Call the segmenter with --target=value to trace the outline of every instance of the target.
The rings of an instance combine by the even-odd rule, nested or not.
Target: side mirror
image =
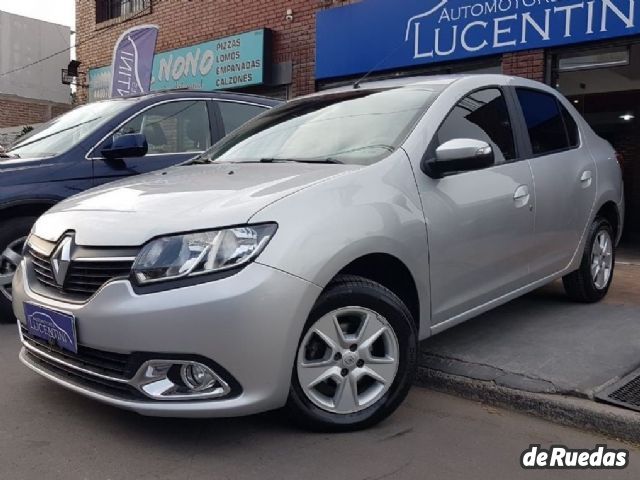
[[[103,157],[109,160],[113,160],[126,158],[139,157],[146,155],[148,151],[148,144],[144,134],[137,133],[135,134],[129,134],[119,135],[113,138],[112,143],[101,150]]]
[[[461,138],[447,141],[441,145],[436,149],[434,161],[429,162],[428,169],[438,176],[442,176],[447,173],[468,171],[475,170],[491,166],[495,163],[493,149],[487,142],[474,139]]]

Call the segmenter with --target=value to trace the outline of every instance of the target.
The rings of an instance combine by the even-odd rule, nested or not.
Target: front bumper
[[[165,401],[129,398],[94,387],[92,382],[87,382],[87,371],[82,373],[56,364],[55,358],[46,360],[23,339],[22,362],[36,372],[65,387],[92,398],[114,406],[153,416],[198,417],[235,416],[246,415],[281,407],[286,403],[296,349],[304,323],[321,290],[318,286],[286,273],[254,262],[235,275],[214,282],[143,295],[136,294],[128,280],[120,280],[107,284],[85,304],[65,303],[42,296],[28,287],[35,280],[24,264],[18,269],[13,285],[14,311],[21,325],[26,326],[23,303],[28,302],[72,314],[76,317],[78,344],[89,349],[121,355],[136,355],[140,352],[155,352],[163,359],[196,356],[210,360],[224,369],[239,386],[237,393],[215,400],[185,401]]]

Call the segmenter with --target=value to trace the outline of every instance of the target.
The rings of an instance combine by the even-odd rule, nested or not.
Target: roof
[[[255,102],[269,106],[276,106],[284,102],[278,99],[252,94],[248,94],[229,91],[208,91],[193,89],[172,89],[170,90],[161,90],[149,92],[144,94],[125,97],[120,98],[124,100],[148,100],[162,98],[173,98],[177,97],[184,98],[205,98],[220,99],[242,101]]]
[[[499,74],[450,74],[446,75],[419,76],[403,77],[379,80],[365,81],[359,83],[359,88],[364,89],[396,88],[426,85],[439,85],[445,87],[465,78],[480,77],[486,77],[488,81],[502,80],[504,84],[512,83],[517,77],[510,76]],[[321,91],[310,96],[348,91],[354,89],[355,81],[342,86]]]

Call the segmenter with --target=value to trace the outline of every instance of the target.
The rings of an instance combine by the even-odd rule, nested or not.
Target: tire
[[[586,303],[596,303],[606,296],[612,282],[615,265],[615,243],[613,229],[606,219],[597,216],[589,230],[581,262],[579,269],[563,277],[563,282],[566,293],[574,301]],[[597,253],[600,249],[600,242],[602,238],[608,239],[608,254],[601,255]],[[595,279],[592,273],[592,267],[601,275]]]
[[[8,255],[8,248],[17,253],[21,253],[21,244],[28,235],[37,217],[19,217],[7,220],[0,223],[0,275],[6,275],[15,272],[16,266],[17,268],[15,255]],[[9,286],[0,284],[0,323],[11,323],[15,321],[11,303],[11,294]]]
[[[330,284],[317,301],[306,323],[297,348],[287,408],[296,422],[306,428],[318,431],[350,431],[366,428],[376,424],[392,414],[408,394],[416,368],[418,345],[416,325],[409,310],[395,294],[380,284],[358,276],[340,276]],[[326,361],[336,379],[320,383],[316,388],[302,387],[299,372],[307,376],[307,366]],[[334,315],[344,324],[339,335],[334,327],[333,333],[341,344],[333,350],[316,332],[330,331],[324,325],[336,327],[336,323],[325,324]],[[339,396],[341,378],[350,380],[347,385],[356,384],[355,395]],[[352,399],[354,409],[344,409],[345,403],[337,398]],[[305,384],[310,386],[314,383],[315,373],[310,371],[311,382]],[[370,373],[388,381],[382,382],[373,378]],[[355,350],[357,340],[362,342]],[[342,355],[336,359],[336,352]],[[308,359],[313,356],[321,358]]]

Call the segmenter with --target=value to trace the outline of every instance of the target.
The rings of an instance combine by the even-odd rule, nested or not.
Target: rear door
[[[535,186],[536,201],[535,210],[535,241],[531,269],[531,280],[537,280],[553,274],[567,267],[577,249],[582,235],[586,228],[595,199],[596,191],[596,169],[594,160],[581,143],[578,127],[570,112],[553,94],[529,88],[515,88],[516,95],[525,123],[525,135]]]
[[[458,101],[439,128],[427,152],[428,158],[433,158],[436,148],[446,141],[458,138],[470,138],[488,142],[494,150],[496,165],[484,169],[451,174],[443,178],[433,179],[423,174],[416,176],[427,223],[429,244],[432,315],[434,324],[455,320],[457,316],[491,301],[524,285],[529,272],[529,250],[533,227],[533,181],[528,162],[520,159],[515,140],[512,121],[504,91],[497,86],[474,91]]]
[[[165,168],[188,160],[209,148],[214,140],[220,138],[219,132],[212,130],[211,114],[209,108],[210,100],[193,98],[161,102],[146,108],[119,127],[96,148],[93,154],[94,184],[98,185],[122,177],[144,173]],[[148,154],[142,157],[128,158],[121,161],[108,161],[102,158],[99,152],[112,141],[115,136],[132,133],[145,133],[149,147]]]

